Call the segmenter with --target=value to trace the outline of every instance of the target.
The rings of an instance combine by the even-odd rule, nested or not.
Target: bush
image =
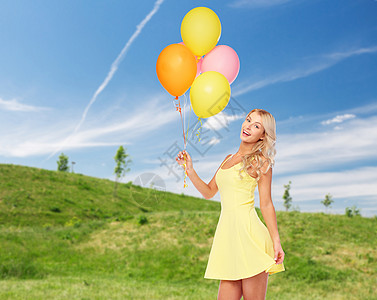
[[[147,217],[145,216],[140,216],[138,222],[140,225],[144,225],[144,224],[148,223]]]
[[[50,211],[58,213],[61,213],[61,209],[58,207],[52,207],[51,206]]]
[[[350,208],[351,207],[346,207],[345,211],[345,215],[349,217],[358,216],[362,215],[360,214],[360,210],[354,205]]]

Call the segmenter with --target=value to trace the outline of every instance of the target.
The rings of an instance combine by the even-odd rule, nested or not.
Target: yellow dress
[[[227,169],[221,169],[222,166],[231,156],[220,166],[215,177],[216,183],[220,192],[221,202],[221,211],[218,223],[216,229],[204,277],[208,279],[237,280],[250,277],[258,274],[264,271],[273,274],[285,270],[284,265],[275,263],[274,258],[274,251],[272,239],[267,228],[259,218],[254,207],[254,192],[258,182],[243,170],[241,174],[243,178],[240,179],[238,171],[241,166],[241,162]]]

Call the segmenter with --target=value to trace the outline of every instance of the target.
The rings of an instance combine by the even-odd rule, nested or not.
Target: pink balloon
[[[199,60],[198,62],[197,60],[197,73],[195,78],[201,74],[202,72],[201,73],[201,68],[203,60],[203,58],[202,56]],[[177,44],[180,44],[185,45],[183,41],[181,42]],[[198,57],[196,56],[195,56],[196,58]]]
[[[238,74],[239,73],[240,65],[239,59],[237,53],[230,47],[226,45],[219,45],[214,47],[210,52],[206,54],[203,60],[201,67],[201,72],[203,73],[209,71],[216,71],[224,75],[228,80],[230,85],[234,81]]]

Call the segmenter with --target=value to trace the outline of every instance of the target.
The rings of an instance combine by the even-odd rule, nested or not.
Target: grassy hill
[[[216,299],[219,281],[204,279],[203,277],[220,210],[218,202],[135,186],[130,183],[119,185],[117,197],[113,197],[113,182],[86,176],[11,165],[0,165],[0,299]],[[270,276],[267,299],[375,299],[377,282],[377,219],[334,215],[292,212],[277,212],[278,223],[283,247],[286,253],[285,272]]]
[[[30,225],[63,225],[73,218],[84,222],[92,220],[123,220],[138,213],[147,212],[190,210],[218,211],[220,204],[214,201],[204,201],[198,198],[145,188],[130,183],[120,184],[117,190],[117,197],[113,197],[114,181],[100,179],[76,174],[12,165],[0,165],[0,224],[21,226]]]

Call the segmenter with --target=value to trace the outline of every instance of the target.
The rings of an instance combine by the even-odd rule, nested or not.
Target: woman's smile
[[[245,130],[244,129],[242,134],[245,136],[250,136],[251,134]]]

